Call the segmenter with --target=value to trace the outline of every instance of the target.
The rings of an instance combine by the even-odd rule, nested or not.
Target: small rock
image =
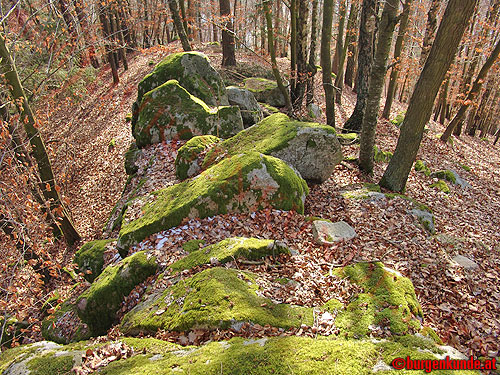
[[[335,242],[343,240],[349,240],[355,238],[357,234],[353,228],[348,224],[342,221],[334,223],[329,222],[325,221],[318,220],[313,222],[313,236],[316,242],[320,244],[332,244]]]
[[[468,270],[473,270],[478,268],[480,266],[479,265],[470,259],[466,257],[461,255],[457,255],[452,259],[454,262]]]
[[[312,103],[307,106],[307,110],[308,116],[314,119],[320,118],[322,114],[322,110],[321,109],[317,104],[313,103]]]
[[[429,233],[434,234],[435,232],[434,218],[433,214],[427,211],[416,209],[411,209],[413,210],[409,211],[411,214],[417,217],[419,221]]]

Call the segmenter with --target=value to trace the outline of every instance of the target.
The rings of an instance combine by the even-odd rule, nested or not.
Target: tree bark
[[[323,86],[325,92],[326,110],[327,124],[335,128],[335,114],[334,91],[332,77],[331,56],[330,52],[331,46],[331,38],[333,18],[333,0],[324,0],[322,32],[321,41],[321,52],[320,50],[321,59]]]
[[[362,171],[372,175],[374,163],[374,155],[375,135],[381,98],[387,70],[387,62],[392,42],[392,38],[398,19],[399,0],[386,0],[382,15],[374,63],[371,74],[367,101],[365,113],[363,119],[360,140],[359,164]]]
[[[491,54],[486,61],[478,74],[474,83],[465,100],[459,109],[455,116],[449,124],[445,131],[440,138],[442,142],[447,142],[449,138],[453,132],[456,126],[462,122],[465,116],[466,112],[469,107],[474,101],[476,97],[480,91],[483,83],[489,70],[500,54],[500,41],[498,41],[494,49]]]
[[[369,78],[371,73],[371,69],[373,61],[373,41],[376,22],[376,12],[377,0],[363,0],[361,15],[358,45],[358,69],[356,86],[357,90],[357,99],[355,108],[350,117],[344,125],[345,131],[354,131],[359,132],[361,129],[368,93]]]
[[[346,0],[341,0],[339,4],[339,14],[337,34],[336,42],[335,47],[335,52],[332,63],[332,72],[338,77],[339,68],[344,48],[344,42],[343,44],[344,37],[345,19],[347,11],[347,4]]]
[[[229,0],[220,0],[219,4],[220,6],[220,14],[223,19],[222,42],[223,55],[222,64],[223,67],[236,65],[235,48],[234,30],[233,23],[231,19],[230,2]]]
[[[436,33],[437,25],[437,15],[441,6],[442,0],[432,0],[432,2],[428,14],[425,33],[421,52],[420,61],[420,66],[423,66],[426,60],[432,45],[433,39]]]
[[[406,0],[404,5],[400,23],[399,28],[398,34],[395,45],[394,54],[394,66],[392,67],[388,89],[382,117],[386,119],[389,119],[391,109],[397,86],[398,77],[401,64],[401,55],[409,17],[412,0]]]
[[[25,94],[16,69],[5,41],[3,33],[0,33],[0,52],[2,72],[5,76],[9,89],[14,100],[18,104],[18,108],[21,115],[21,123],[23,124],[31,145],[34,159],[37,161],[38,170],[42,185],[42,192],[45,199],[50,205],[50,209],[57,217],[59,221],[56,225],[70,246],[79,240],[80,236],[76,230],[64,205],[59,194],[60,187],[57,184],[53,173],[51,164],[43,141],[36,125],[36,121]]]
[[[381,180],[380,185],[393,191],[404,192],[407,180],[420,145],[425,125],[430,118],[434,101],[443,80],[452,62],[458,46],[474,10],[477,0],[449,0],[447,7],[439,28],[434,42],[421,74],[413,92],[405,118],[403,122],[395,151]]]
[[[311,40],[309,52],[309,59],[307,71],[308,71],[308,76],[306,92],[306,104],[308,105],[314,102],[314,78],[317,72],[316,61],[316,51],[318,31],[318,0],[313,0],[312,6],[311,25]]]
[[[298,8],[296,20],[296,28],[297,32],[296,45],[296,76],[295,85],[291,88],[293,89],[291,93],[292,104],[295,111],[299,111],[301,109],[305,92],[307,79],[307,38],[308,34],[307,29],[307,20],[309,11],[308,8],[308,0],[298,0]]]
[[[184,28],[184,26],[180,18],[176,0],[168,0],[169,7],[171,12],[175,29],[181,41],[182,46],[184,51],[190,51],[192,50]]]

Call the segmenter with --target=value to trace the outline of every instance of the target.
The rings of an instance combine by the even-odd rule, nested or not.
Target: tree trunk
[[[399,73],[401,62],[401,55],[409,17],[412,0],[406,0],[404,5],[395,46],[394,53],[394,66],[392,67],[389,84],[387,92],[387,95],[383,112],[382,117],[389,120],[392,105],[396,90]]]
[[[376,22],[376,12],[377,0],[363,0],[358,43],[358,68],[356,88],[357,90],[357,99],[355,108],[350,117],[344,125],[345,131],[354,131],[359,132],[361,129],[368,91],[369,80],[373,61],[373,41]]]
[[[222,64],[223,67],[232,66],[236,66],[235,47],[234,30],[233,23],[231,19],[230,2],[229,0],[219,0],[220,8],[220,14],[223,19],[222,42],[223,55]]]
[[[317,72],[316,61],[316,51],[318,31],[318,0],[313,0],[312,6],[311,25],[311,40],[309,54],[308,72],[308,76],[306,94],[306,104],[308,105],[314,102],[314,78]]]
[[[269,45],[273,73],[277,82],[278,87],[285,99],[286,107],[289,113],[293,112],[292,111],[292,106],[291,102],[290,97],[283,83],[279,70],[277,63],[276,57],[276,53],[274,49],[274,40],[272,20],[272,16],[270,11],[269,4],[272,0],[264,0],[262,4],[266,20],[267,26],[268,45]]]
[[[192,50],[184,28],[184,26],[179,15],[179,12],[177,8],[177,4],[176,0],[168,0],[169,7],[171,12],[174,23],[174,26],[178,36],[179,36],[184,51],[190,51]],[[180,0],[181,2],[184,0]]]
[[[117,85],[119,83],[119,79],[117,62],[115,58],[114,53],[112,46],[113,46],[113,41],[111,35],[111,31],[108,17],[108,13],[104,7],[99,7],[99,17],[101,22],[103,34],[105,41],[105,48],[109,64],[111,68],[113,80],[113,85]]]
[[[297,112],[301,109],[305,92],[307,79],[307,38],[308,34],[307,29],[307,20],[309,11],[308,6],[308,0],[298,0],[298,8],[296,22],[297,35],[296,42],[296,79],[295,84],[292,88],[291,97],[293,108]]]
[[[387,62],[392,42],[392,38],[398,19],[399,0],[386,0],[381,18],[380,28],[376,50],[375,58],[371,74],[367,102],[365,113],[363,119],[360,140],[359,164],[362,171],[372,175],[374,163],[374,155],[375,135],[381,98],[387,70]]]
[[[59,221],[57,224],[58,228],[63,235],[67,243],[71,245],[79,240],[80,236],[74,227],[66,208],[63,203],[59,194],[60,187],[57,184],[54,176],[49,158],[43,141],[38,130],[34,115],[30,107],[19,78],[17,71],[5,42],[4,36],[0,32],[0,53],[2,70],[9,87],[9,90],[14,100],[19,106],[19,111],[21,115],[21,123],[23,124],[32,148],[33,157],[37,162],[39,174],[43,188],[42,192],[44,197],[50,204],[50,209],[55,215]]]
[[[335,114],[334,91],[331,67],[331,56],[330,52],[331,46],[331,37],[333,17],[333,0],[324,0],[322,32],[321,41],[321,59],[323,86],[325,92],[326,110],[327,124],[335,128]]]
[[[491,54],[486,61],[478,74],[474,83],[465,100],[459,109],[456,115],[448,125],[445,131],[440,138],[443,142],[447,142],[449,138],[458,124],[462,123],[469,105],[473,103],[477,95],[480,91],[483,83],[489,70],[500,54],[500,41],[498,41],[494,49]]]
[[[421,141],[425,125],[430,118],[434,101],[443,80],[452,62],[458,46],[474,10],[477,0],[449,0],[447,7],[439,28],[434,42],[421,74],[413,92],[405,118],[403,122],[394,154],[381,180],[380,185],[393,191],[403,192],[410,172],[418,151]]]
[[[437,15],[441,6],[442,0],[432,0],[430,8],[427,19],[426,29],[423,42],[420,59],[420,66],[423,66],[426,60],[432,45],[433,39],[436,33],[437,25]]]
[[[347,47],[347,61],[345,75],[344,84],[352,88],[353,88],[354,75],[355,71],[356,59],[356,41],[357,31],[359,20],[359,5],[358,1],[354,1],[351,6],[351,13],[354,17],[354,21],[349,31],[349,24],[348,27],[348,31],[351,35],[350,42]]]
[[[336,42],[335,47],[335,52],[332,63],[332,72],[338,77],[339,68],[344,48],[344,42],[343,44],[344,35],[345,19],[347,11],[347,5],[346,0],[341,0],[339,4],[339,18],[337,34]]]

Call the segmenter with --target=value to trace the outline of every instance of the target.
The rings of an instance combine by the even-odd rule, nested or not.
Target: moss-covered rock
[[[174,272],[190,269],[196,266],[214,262],[219,264],[223,264],[238,258],[245,258],[249,260],[257,260],[269,256],[275,256],[284,253],[289,253],[290,251],[284,244],[278,241],[250,238],[236,237],[226,239],[216,244],[190,252],[190,254],[183,258],[172,264],[169,268]]]
[[[214,106],[229,105],[224,84],[220,75],[211,65],[206,55],[198,52],[183,52],[171,54],[156,65],[152,73],[145,76],[139,84],[136,105],[141,103],[143,95],[166,82],[172,79],[178,80],[182,86],[189,92],[209,105]]]
[[[381,150],[376,146],[374,146],[374,161],[377,162],[389,162],[391,159],[393,155],[393,153],[389,151],[385,151]]]
[[[414,167],[415,171],[423,173],[426,176],[430,176],[431,172],[430,168],[421,160],[417,160],[415,163]]]
[[[397,272],[387,268],[380,262],[374,263],[359,263],[355,265],[341,268],[332,272],[340,278],[349,278],[350,282],[357,284],[363,288],[363,292],[358,295],[346,308],[338,313],[335,323],[346,336],[358,338],[369,335],[375,327],[387,328],[393,334],[406,334],[420,331],[420,320],[423,315],[421,307],[417,299],[413,285],[409,279],[404,277]]]
[[[248,127],[262,120],[263,116],[262,110],[254,95],[250,91],[243,88],[238,87],[234,86],[230,86],[226,89],[230,105],[237,105],[240,109],[243,121],[245,127]]]
[[[456,182],[456,177],[454,173],[450,170],[442,170],[435,172],[431,175],[436,178],[450,182],[453,184],[457,183]]]
[[[280,113],[280,110],[277,108],[270,105],[266,103],[259,102],[259,104],[262,110],[263,116],[263,117],[267,117],[273,115],[271,114]]]
[[[351,189],[343,191],[341,194],[345,199],[377,199],[383,197],[385,198],[384,194],[381,193],[381,190],[379,185],[371,183],[364,183],[362,187],[355,189],[351,190]]]
[[[133,135],[139,148],[147,145],[161,142],[168,139],[189,139],[197,135],[211,134],[226,138],[235,134],[243,129],[243,125],[239,108],[235,106],[229,107],[225,106],[211,108],[200,99],[192,95],[175,80],[170,80],[143,95],[137,121],[133,129]]]
[[[283,161],[273,157],[255,153],[248,153],[233,156],[222,161],[193,178],[176,185],[154,192],[151,196],[143,198],[138,204],[134,205],[134,209],[128,208],[125,214],[124,222],[120,231],[117,246],[125,254],[128,247],[141,241],[151,234],[179,225],[184,218],[202,218],[230,212],[251,212],[266,208],[273,208],[285,210],[294,210],[303,214],[305,197],[308,193],[307,184]]]
[[[270,300],[257,295],[258,286],[255,282],[256,276],[252,273],[230,269],[215,267],[203,271],[168,288],[161,292],[148,295],[122,319],[121,330],[132,335],[141,332],[155,333],[159,329],[178,331],[184,331],[199,328],[210,329],[238,327],[240,322],[249,322],[283,328],[299,327],[303,324],[312,325],[313,321],[312,309],[284,304],[275,304]]]
[[[9,346],[17,336],[18,338],[21,334],[21,330],[29,328],[29,323],[25,321],[20,321],[13,317],[7,319],[7,322],[5,322],[4,318],[0,316],[0,335],[1,337],[0,346],[4,345]]]
[[[435,234],[436,230],[435,231],[435,226],[434,215],[430,212],[423,210],[417,209],[413,209],[409,211],[411,212],[410,213],[416,216],[426,231],[427,231],[431,234]]]
[[[43,338],[60,344],[67,344],[87,339],[91,337],[91,333],[87,324],[84,323],[79,317],[76,311],[76,306],[67,301],[58,305],[53,313],[43,320],[41,330]]]
[[[75,254],[74,261],[78,266],[79,270],[83,273],[86,280],[92,283],[96,277],[100,275],[104,262],[104,254],[108,245],[117,239],[108,239],[106,240],[98,240],[85,243]]]
[[[90,288],[79,296],[76,303],[78,315],[89,327],[92,334],[95,335],[105,334],[114,322],[116,313],[119,309],[123,298],[129,294],[135,286],[145,280],[156,272],[157,266],[154,257],[148,258],[144,252],[138,252],[131,256],[126,258],[116,265],[107,267],[99,277],[93,283]]]
[[[202,159],[200,161],[200,156],[203,152],[222,140],[221,139],[212,135],[204,135],[202,136],[197,136],[192,138],[183,145],[178,151],[175,163],[177,177],[182,180],[198,175],[201,171]]]
[[[334,168],[343,158],[340,144],[337,139],[337,135],[332,127],[315,123],[303,122],[292,120],[285,114],[279,113],[266,118],[257,124],[218,144],[209,151],[205,156],[202,168],[204,169],[220,161],[222,158],[251,150],[276,157],[284,161],[298,170],[304,179],[314,182],[323,182],[331,176]]]
[[[136,142],[132,142],[129,148],[125,153],[124,157],[125,161],[124,160],[125,170],[128,176],[133,175],[137,172],[139,168],[137,164],[136,164],[142,154],[142,152],[137,146]]]
[[[450,193],[450,189],[446,182],[445,181],[440,179],[436,182],[430,185],[430,187],[433,187],[439,190],[444,193],[448,194]]]
[[[398,127],[400,127],[403,122],[404,121],[406,112],[405,111],[397,114],[395,118],[391,120],[391,123]]]
[[[360,141],[360,137],[358,133],[339,133],[338,132],[337,137],[341,145],[349,145],[353,144],[361,142]]]
[[[244,87],[248,90],[253,93],[258,102],[263,102],[276,107],[284,107],[286,103],[285,104],[285,99],[278,87],[277,82],[269,79],[252,77],[244,80]]]

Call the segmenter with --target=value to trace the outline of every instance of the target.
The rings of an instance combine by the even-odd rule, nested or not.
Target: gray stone
[[[277,82],[263,78],[248,78],[244,80],[245,88],[254,94],[258,102],[263,102],[276,107],[284,107],[286,103],[285,104],[285,99],[278,87]]]
[[[455,170],[451,169],[450,168],[450,172],[455,176],[455,184],[460,186],[461,188],[466,189],[471,188],[471,186],[466,180],[461,177],[460,176]]]
[[[346,241],[355,238],[357,235],[354,229],[350,225],[343,221],[332,223],[327,221],[317,220],[313,222],[313,236],[316,242],[322,245],[325,244],[332,244],[342,240]]]
[[[433,234],[437,231],[435,231],[434,218],[433,214],[427,211],[422,210],[418,209],[413,209],[408,212],[417,217],[419,221],[429,233]]]
[[[479,268],[479,265],[470,259],[466,257],[461,255],[458,255],[451,259],[454,261],[454,262],[468,270],[473,270]]]
[[[228,99],[230,104],[238,106],[240,109],[244,125],[247,127],[257,123],[258,122],[263,119],[263,113],[261,107],[255,98],[255,97],[250,91],[246,89],[234,86],[230,86],[226,88]]]
[[[313,103],[311,103],[306,107],[308,115],[310,118],[315,119],[320,118],[322,114],[322,110],[317,104]]]

